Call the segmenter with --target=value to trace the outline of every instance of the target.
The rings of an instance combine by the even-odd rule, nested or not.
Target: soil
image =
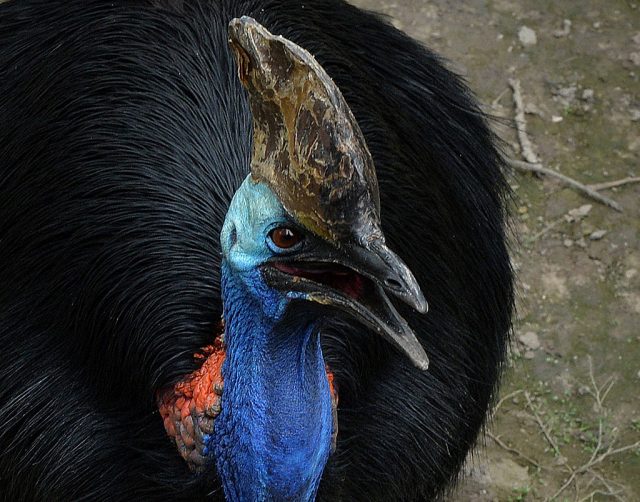
[[[518,274],[518,308],[510,366],[503,382],[500,403],[483,442],[469,461],[463,482],[449,497],[450,501],[589,500],[640,500],[640,238],[640,182],[600,191],[625,209],[619,213],[550,178],[515,171],[508,176],[513,190],[513,262]],[[519,143],[513,126],[514,106],[508,79],[520,79],[529,137],[542,164],[589,185],[640,175],[640,2],[628,0],[461,0],[352,0],[355,5],[389,15],[393,24],[449,59],[451,68],[464,76],[488,112],[497,118],[493,125],[504,140],[507,155],[522,160]]]

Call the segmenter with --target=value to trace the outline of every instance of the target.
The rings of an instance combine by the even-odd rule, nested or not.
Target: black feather
[[[154,403],[155,391],[194,369],[193,352],[209,343],[221,311],[219,292],[219,232],[231,197],[248,172],[252,120],[227,44],[227,23],[234,17],[246,14],[310,51],[338,84],[360,124],[378,169],[385,235],[419,280],[432,310],[424,316],[401,310],[419,335],[432,361],[429,371],[423,374],[360,326],[337,322],[326,330],[323,341],[327,360],[336,374],[340,395],[338,449],[324,473],[320,500],[428,500],[441,493],[454,478],[484,422],[505,355],[513,301],[512,276],[505,244],[504,177],[492,134],[467,87],[435,55],[380,19],[337,0],[156,1],[15,0],[0,4],[0,494],[6,500],[176,500],[221,497],[213,467],[205,477],[194,480],[166,437]]]

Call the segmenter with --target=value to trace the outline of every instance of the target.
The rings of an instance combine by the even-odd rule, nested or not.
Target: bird
[[[508,193],[496,140],[472,93],[441,59],[379,17],[338,0],[155,0],[131,2],[21,0],[0,4],[0,319],[0,492],[5,500],[433,500],[453,485],[483,426],[504,364],[513,307],[513,277],[507,248],[506,208]]]

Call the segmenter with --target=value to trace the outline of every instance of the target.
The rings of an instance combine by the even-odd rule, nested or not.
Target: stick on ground
[[[640,183],[640,177],[629,177],[618,180],[594,184],[587,185],[590,189],[598,191],[617,187],[629,184]]]
[[[506,162],[515,169],[524,172],[530,172],[552,176],[558,179],[566,185],[571,187],[582,193],[586,196],[607,206],[619,212],[623,212],[623,208],[615,201],[599,193],[594,189],[576,180],[558,172],[544,167],[541,164],[521,161],[515,159],[507,158]]]
[[[523,101],[521,92],[520,79],[509,79],[508,83],[513,92],[513,98],[516,111],[515,118],[515,123],[518,135],[518,139],[521,147],[523,157],[527,162],[535,164],[539,162],[538,156],[534,153],[532,144],[527,134],[526,127],[526,121]]]

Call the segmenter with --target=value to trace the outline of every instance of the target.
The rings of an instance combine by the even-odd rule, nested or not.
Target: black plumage
[[[194,369],[193,353],[210,342],[221,311],[219,295],[219,232],[232,195],[249,171],[251,131],[249,108],[227,44],[227,22],[245,14],[310,51],[338,84],[360,125],[377,166],[385,235],[419,280],[431,309],[425,317],[399,306],[423,342],[432,363],[428,372],[420,373],[384,342],[354,323],[336,320],[323,335],[324,352],[340,389],[338,448],[325,470],[319,500],[429,500],[452,482],[484,421],[505,354],[513,302],[512,277],[505,242],[504,178],[492,135],[470,92],[438,57],[380,19],[337,0],[149,1],[14,0],[0,5],[0,493],[5,500],[190,499],[221,496],[214,471],[194,479],[166,437],[155,404],[155,392]]]

